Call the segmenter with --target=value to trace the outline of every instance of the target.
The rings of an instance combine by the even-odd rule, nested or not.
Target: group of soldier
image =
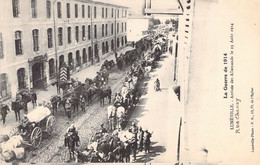
[[[127,135],[126,137],[125,132],[119,129],[119,130],[112,132],[112,137],[108,142],[107,139],[99,140],[98,141],[99,144],[106,143],[111,145],[110,147],[112,150],[106,152],[104,151],[96,151],[94,155],[90,158],[89,162],[116,162],[120,163],[124,162],[127,163],[131,161],[132,162],[136,162],[137,153],[142,152],[146,153],[144,154],[150,153],[150,149],[152,133],[151,134],[148,130],[144,130],[140,126],[139,129],[137,125],[134,121],[131,126],[127,131]],[[107,129],[105,128],[103,124],[101,124],[100,129],[95,133],[101,135],[99,136],[104,136],[109,133]],[[77,132],[75,127],[74,126],[68,129],[68,133],[74,134],[78,136],[78,132]],[[99,153],[103,153],[104,155],[102,158]],[[115,144],[113,146],[113,143],[117,143]],[[121,136],[125,135],[124,137]],[[121,139],[124,138],[124,140]]]

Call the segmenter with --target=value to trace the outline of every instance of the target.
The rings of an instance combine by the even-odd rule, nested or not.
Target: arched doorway
[[[21,68],[17,70],[17,74],[18,84],[18,88],[19,90],[27,88],[26,87],[26,81],[25,72],[25,68]]]
[[[35,63],[32,67],[32,76],[33,88],[44,88],[45,86],[46,78],[44,76],[44,66],[43,62],[37,62],[39,63]]]
[[[74,66],[73,54],[70,52],[68,55],[68,63],[70,70],[73,70]]]

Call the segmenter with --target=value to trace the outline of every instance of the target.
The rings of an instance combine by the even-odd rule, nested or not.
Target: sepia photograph
[[[106,163],[188,165],[260,165],[260,160],[260,11],[260,0],[85,0],[0,0],[0,164],[73,164]]]

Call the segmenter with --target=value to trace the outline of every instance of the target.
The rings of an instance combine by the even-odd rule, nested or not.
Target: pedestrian
[[[151,140],[150,139],[152,135],[149,131],[148,133],[148,130],[145,130],[144,135],[144,143],[145,153],[149,153],[150,152],[150,148]]]
[[[81,94],[79,100],[80,104],[79,102],[80,106],[81,109],[83,113],[84,111],[85,113],[85,99]]]
[[[37,94],[34,92],[32,92],[32,101],[33,107],[34,109],[37,105]]]
[[[9,110],[10,112],[10,110],[9,106],[4,104],[0,103],[0,107],[2,119],[3,121],[3,125],[5,125],[6,117],[8,113]]]
[[[169,48],[169,50],[172,56],[172,49],[173,49],[171,45]]]
[[[144,134],[144,130],[143,132],[142,127],[140,127],[139,130],[139,138],[138,136],[139,140],[139,151],[141,151],[142,153],[143,148]]]
[[[68,117],[69,118],[71,118],[71,104],[69,100],[70,99],[67,99],[65,105],[65,110]]]

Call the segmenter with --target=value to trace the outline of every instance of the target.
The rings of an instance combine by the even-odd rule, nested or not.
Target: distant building
[[[127,23],[128,7],[87,0],[19,0],[5,1],[1,0],[0,3],[0,93],[0,98],[4,99],[15,96],[16,92],[26,89],[32,89],[45,87],[56,80],[56,72],[63,63],[70,67],[72,73],[78,69],[83,68],[97,62],[118,48],[124,46],[127,40]]]
[[[148,30],[149,25],[149,21],[150,17],[145,16],[136,14],[134,13],[129,12],[127,28],[127,35],[128,41],[137,41],[141,39],[146,31]]]

